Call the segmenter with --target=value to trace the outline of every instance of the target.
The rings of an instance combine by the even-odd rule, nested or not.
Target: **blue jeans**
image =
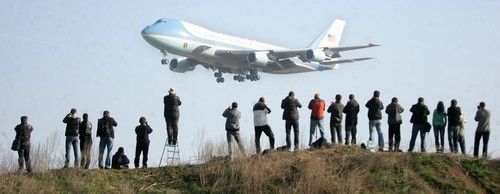
[[[370,120],[369,123],[369,140],[372,141],[373,141],[373,133],[376,129],[378,136],[378,145],[379,149],[383,149],[384,147],[384,141],[383,134],[381,128],[381,120]]]
[[[79,158],[80,153],[79,144],[79,137],[77,136],[66,136],[65,147],[65,166],[66,168],[69,164],[70,158],[70,151],[71,147],[73,147],[74,155],[74,167],[78,167],[79,165]]]
[[[310,125],[310,132],[309,145],[313,144],[312,143],[312,140],[316,130],[316,127],[317,125],[320,131],[320,135],[323,139],[324,137],[324,132],[323,123],[323,119],[315,119],[311,118]]]
[[[422,124],[413,124],[412,133],[410,142],[410,146],[408,152],[412,152],[414,148],[416,139],[416,137],[420,131],[421,147],[421,152],[425,152],[425,137],[426,133],[424,130],[424,125]]]
[[[459,152],[458,151],[458,131],[460,130],[460,126],[458,125],[449,125],[448,128],[448,139],[450,150],[450,152],[455,153]]]
[[[100,138],[99,147],[99,154],[98,159],[99,167],[102,168],[103,166],[102,162],[103,158],[103,153],[104,155],[105,148],[107,148],[107,151],[105,163],[105,167],[110,168],[111,166],[111,151],[113,147],[113,138],[111,137],[102,137]]]

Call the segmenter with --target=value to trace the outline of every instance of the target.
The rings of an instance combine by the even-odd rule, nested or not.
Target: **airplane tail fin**
[[[317,37],[306,47],[311,49],[315,48],[328,47],[337,47],[339,44],[346,22],[342,20],[338,19],[335,19],[333,23],[327,28]]]

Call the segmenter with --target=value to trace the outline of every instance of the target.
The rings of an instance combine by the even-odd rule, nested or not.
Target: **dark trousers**
[[[228,145],[228,153],[231,157],[232,153],[232,147],[231,142],[232,144],[232,137],[235,140],[242,155],[246,155],[246,152],[243,145],[241,141],[240,135],[238,130],[227,130],[226,128],[226,134]]]
[[[354,146],[356,143],[357,126],[354,124],[355,125],[350,125],[346,124],[345,129],[346,134],[345,139],[345,145],[349,145],[349,143],[353,144]]]
[[[149,148],[149,142],[137,142],[136,145],[135,155],[134,162],[135,167],[138,168],[139,166],[140,156],[142,151],[143,158],[142,163],[143,167],[147,167],[148,154]]]
[[[477,157],[478,157],[479,150],[479,146],[481,138],[483,138],[483,146],[482,155],[483,157],[487,157],[488,144],[490,133],[489,131],[477,131],[475,132],[474,149],[474,156]]]
[[[437,150],[444,150],[444,139],[445,127],[443,126],[433,126],[434,130],[435,143],[436,149]]]
[[[28,172],[32,172],[30,156],[30,148],[28,147],[21,147],[18,151],[18,156],[19,156],[18,160],[19,166],[19,170],[23,170],[24,168],[24,164],[26,164],[26,168]]]
[[[177,143],[178,127],[178,123],[179,117],[170,115],[165,117],[167,126],[168,144],[171,145],[176,145]]]
[[[389,150],[392,150],[393,146],[395,149],[399,149],[400,142],[401,138],[400,131],[401,124],[389,124],[389,128],[388,132],[389,136]]]
[[[425,152],[425,137],[426,133],[424,130],[424,125],[422,124],[413,124],[412,133],[410,142],[410,146],[408,152],[412,152],[414,148],[415,144],[416,138],[419,132],[420,132],[421,148],[421,152]]]
[[[299,124],[298,119],[289,119],[285,121],[286,137],[287,148],[290,149],[291,147],[291,142],[290,135],[291,129],[293,126],[294,136],[294,147],[295,149],[299,149]]]
[[[80,136],[80,144],[81,162],[81,167],[88,169],[90,165],[91,161],[91,152],[92,140],[92,136],[88,135],[89,136]]]
[[[449,125],[448,128],[448,139],[450,150],[451,152],[456,153],[458,152],[458,132],[460,128],[460,125]]]
[[[260,139],[262,132],[264,132],[266,136],[268,136],[270,144],[271,149],[274,149],[274,145],[275,141],[274,135],[269,125],[266,125],[262,126],[255,126],[255,138],[256,150],[257,154],[261,154]]]
[[[465,137],[463,135],[459,134],[458,135],[457,140],[460,147],[461,151],[463,155],[467,155],[466,152]]]
[[[330,126],[331,138],[332,143],[335,144],[337,143],[335,136],[336,136],[339,144],[342,144],[342,126],[340,122],[330,122]]]

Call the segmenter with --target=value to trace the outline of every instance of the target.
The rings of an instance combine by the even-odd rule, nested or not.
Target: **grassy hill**
[[[12,173],[0,175],[0,193],[11,193],[15,192],[28,193],[101,193],[107,192],[116,193],[150,192],[185,193],[202,193],[206,192],[227,193],[324,193],[396,192],[417,192],[434,193],[439,192],[500,193],[500,162],[496,160],[483,160],[444,154],[394,153],[370,153],[355,147],[339,147],[310,151],[302,151],[290,153],[278,152],[259,157],[255,156],[236,158],[231,161],[221,158],[216,158],[204,164],[193,166],[182,166],[158,168],[125,170],[90,170],[72,169],[54,170],[32,174],[20,173]]]

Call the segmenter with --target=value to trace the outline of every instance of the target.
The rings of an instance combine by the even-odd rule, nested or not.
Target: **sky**
[[[124,147],[129,158],[133,158],[135,146],[135,128],[140,116],[145,116],[154,130],[150,146],[150,166],[158,164],[166,136],[162,99],[170,87],[175,87],[182,101],[180,122],[179,139],[182,161],[188,161],[197,153],[200,142],[206,141],[223,142],[225,138],[223,111],[234,101],[240,103],[241,119],[241,135],[246,142],[252,142],[254,137],[252,107],[262,95],[273,112],[268,117],[279,147],[285,144],[284,122],[281,118],[280,102],[292,89],[301,103],[305,106],[317,91],[328,104],[340,93],[345,104],[348,94],[355,94],[361,105],[365,104],[375,90],[381,91],[381,99],[386,106],[392,97],[397,96],[406,110],[403,114],[402,145],[405,150],[408,146],[411,132],[409,108],[422,96],[433,111],[438,101],[444,101],[447,108],[451,99],[456,99],[469,121],[466,125],[466,145],[468,154],[472,154],[473,138],[477,123],[473,121],[478,102],[485,101],[492,115],[489,152],[495,157],[500,156],[498,129],[500,125],[497,115],[500,111],[499,94],[499,67],[498,52],[500,48],[500,1],[355,1],[219,1],[129,1],[117,3],[113,1],[26,1],[0,0],[0,103],[0,155],[11,152],[8,148],[15,134],[13,130],[22,115],[27,115],[35,130],[32,135],[32,143],[42,142],[53,133],[57,133],[63,143],[65,126],[61,121],[71,108],[77,108],[79,116],[86,112],[95,126],[103,110],[109,110],[118,123],[113,153],[119,146]],[[255,40],[289,48],[303,48],[337,17],[347,22],[340,45],[344,46],[377,43],[383,46],[343,53],[344,58],[372,56],[376,59],[341,65],[339,70],[288,75],[262,74],[259,82],[233,82],[230,75],[225,75],[226,83],[217,84],[212,71],[199,67],[193,72],[175,73],[160,64],[162,54],[143,40],[139,31],[160,18],[176,18],[222,33]],[[301,144],[305,145],[309,135],[309,110],[303,107],[300,111]],[[359,115],[358,142],[366,141],[368,137],[367,109],[362,107]],[[434,149],[434,134],[428,133],[426,139],[428,151]],[[384,112],[382,128],[387,141],[387,117]],[[268,140],[264,135],[261,139],[264,148],[268,148]],[[328,117],[324,122],[329,140]],[[61,145],[57,155],[64,155],[64,149]]]

